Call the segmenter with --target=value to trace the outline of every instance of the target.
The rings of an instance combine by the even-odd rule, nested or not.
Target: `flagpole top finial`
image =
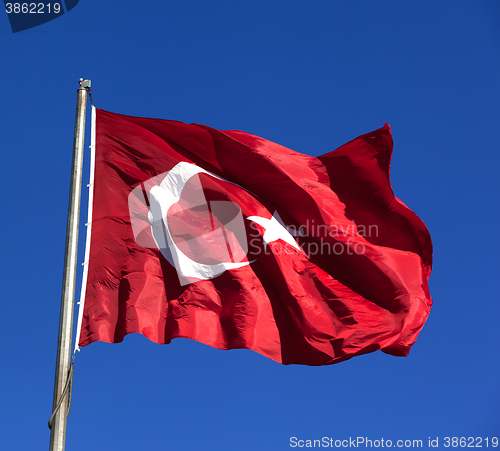
[[[85,80],[82,78],[80,78],[79,81],[80,86],[83,88],[90,88],[91,86],[91,80]]]

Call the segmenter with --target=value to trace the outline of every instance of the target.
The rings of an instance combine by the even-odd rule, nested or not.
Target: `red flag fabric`
[[[325,155],[315,157],[301,154],[259,137],[239,131],[221,131],[202,125],[126,116],[94,109],[92,198],[83,289],[79,347],[95,341],[121,342],[126,334],[139,332],[155,343],[168,343],[175,337],[186,337],[220,349],[248,348],[283,364],[327,365],[379,349],[393,355],[406,356],[428,316],[432,303],[427,284],[432,265],[432,244],[425,224],[394,195],[388,177],[393,144],[389,125],[362,136]]]

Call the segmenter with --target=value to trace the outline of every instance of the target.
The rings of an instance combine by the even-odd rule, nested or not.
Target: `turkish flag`
[[[220,349],[248,348],[283,364],[321,365],[334,363],[378,349],[396,356],[407,355],[428,316],[432,303],[427,285],[432,263],[432,244],[425,224],[394,195],[388,177],[393,144],[389,125],[362,136],[328,154],[317,157],[301,154],[259,137],[240,131],[221,131],[201,125],[120,115],[93,109],[93,154],[90,211],[78,341],[80,347],[95,341],[121,342],[126,334],[139,332],[155,343],[168,343],[175,337],[186,337]]]

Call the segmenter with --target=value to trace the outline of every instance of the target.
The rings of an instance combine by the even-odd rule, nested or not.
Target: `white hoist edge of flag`
[[[88,212],[85,249],[84,268],[83,272],[80,299],[78,303],[79,307],[78,316],[77,327],[74,352],[81,350],[78,345],[80,338],[84,307],[85,298],[88,274],[88,268],[90,249],[92,222],[93,199],[94,195],[94,183],[95,161],[95,144],[96,122],[96,110],[94,106],[92,106],[91,135],[91,153],[90,172],[89,189]]]

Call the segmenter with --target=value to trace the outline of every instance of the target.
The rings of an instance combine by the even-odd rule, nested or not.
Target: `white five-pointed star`
[[[283,222],[277,211],[276,211],[270,220],[266,218],[258,216],[251,216],[246,219],[253,221],[261,226],[265,229],[264,234],[262,238],[266,246],[271,242],[276,241],[280,239],[293,246],[298,250],[300,250],[299,246]],[[293,234],[297,234],[296,232]]]

